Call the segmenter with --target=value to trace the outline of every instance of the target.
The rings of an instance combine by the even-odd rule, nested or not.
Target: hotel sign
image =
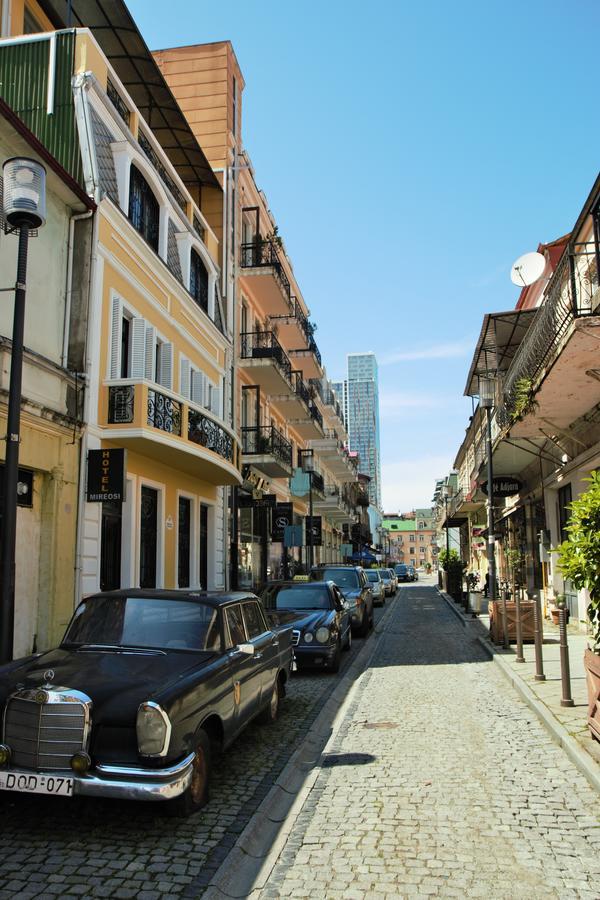
[[[86,498],[88,502],[102,502],[106,501],[119,502],[125,502],[125,491],[126,451],[122,449],[103,449],[99,450],[89,450],[88,455],[87,484],[87,493]]]

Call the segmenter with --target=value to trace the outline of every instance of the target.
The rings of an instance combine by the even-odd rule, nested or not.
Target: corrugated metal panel
[[[46,39],[7,46],[0,46],[0,95],[12,108],[63,167],[83,186],[83,173],[76,125],[71,82],[74,64],[75,34],[71,31],[56,34],[56,50],[54,112],[48,115],[48,73],[50,41]]]

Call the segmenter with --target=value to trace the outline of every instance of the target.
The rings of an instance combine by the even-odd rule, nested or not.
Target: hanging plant
[[[534,399],[535,393],[533,387],[532,379],[526,377],[517,379],[514,386],[512,400],[512,410],[510,414],[510,418],[513,423],[521,420],[528,414],[533,412],[539,407],[539,403]]]

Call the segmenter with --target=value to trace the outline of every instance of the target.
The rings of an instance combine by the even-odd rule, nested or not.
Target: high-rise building
[[[350,450],[358,452],[360,471],[369,476],[369,498],[371,503],[381,509],[380,429],[379,422],[378,368],[374,352],[348,354],[347,361],[346,405],[347,423]]]

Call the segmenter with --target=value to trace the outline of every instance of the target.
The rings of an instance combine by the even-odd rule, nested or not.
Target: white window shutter
[[[194,370],[191,376],[191,401],[199,405],[204,405],[205,376],[202,372]]]
[[[160,345],[159,363],[160,369],[158,380],[161,385],[172,390],[173,349],[173,345],[170,343],[164,343]]]
[[[204,391],[203,406],[208,409],[210,409],[211,403],[212,383],[207,377],[205,380]]]
[[[218,385],[214,385],[213,388],[211,398],[211,409],[212,413],[222,419],[221,408],[221,387]]]
[[[155,350],[156,344],[156,329],[152,326],[147,326],[145,334],[145,379],[154,382],[156,379],[156,374],[155,370],[156,366],[156,354]]]
[[[112,301],[111,318],[111,342],[110,365],[110,378],[115,379],[120,377],[122,318],[122,303],[120,297],[113,297]]]
[[[190,376],[191,372],[190,367],[190,362],[185,356],[180,356],[180,372],[179,393],[186,399],[190,399]]]
[[[145,372],[145,354],[146,324],[144,319],[138,317],[131,320],[131,378],[144,378]]]

